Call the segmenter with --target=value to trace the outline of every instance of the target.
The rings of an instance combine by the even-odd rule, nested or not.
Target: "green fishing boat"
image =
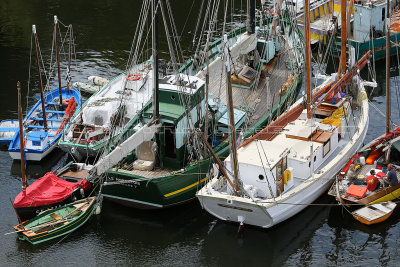
[[[35,245],[44,242],[63,236],[75,230],[87,222],[95,210],[96,204],[96,197],[92,197],[78,201],[56,209],[47,211],[28,221],[24,222],[14,227],[18,234],[19,240],[25,240]]]
[[[377,60],[386,59],[386,36],[385,38],[386,31],[389,31],[390,39],[390,56],[398,54],[400,38],[400,14],[399,5],[394,1],[390,2],[391,9],[389,15],[391,20],[386,20],[387,12],[387,2],[383,0],[381,1],[362,0],[354,2],[354,10],[352,18],[352,25],[348,31],[350,34],[347,40],[348,44],[354,48],[355,57],[357,61],[369,50],[373,51],[372,59]],[[333,55],[339,57],[341,52],[341,47],[342,39],[338,36],[337,36],[331,50]],[[388,21],[390,25],[386,25],[386,21]]]
[[[263,24],[255,25],[255,13],[250,12],[249,26],[234,30],[226,35],[226,40],[218,39],[204,48],[204,53],[187,62],[179,71],[178,75],[159,78],[159,104],[154,99],[147,104],[137,116],[137,120],[126,128],[117,143],[111,147],[109,154],[95,165],[92,174],[98,177],[107,171],[106,179],[103,186],[102,193],[105,198],[126,206],[145,209],[160,209],[175,206],[195,199],[195,193],[201,188],[208,177],[213,160],[204,147],[199,136],[193,130],[199,126],[217,155],[222,159],[229,155],[228,120],[226,94],[227,77],[223,68],[223,51],[228,48],[234,68],[232,88],[235,118],[234,126],[241,135],[237,142],[257,132],[272,121],[278,115],[285,111],[296,97],[302,81],[304,60],[303,37],[295,22],[283,13],[280,17],[268,18],[264,17]],[[121,160],[119,156],[123,151],[129,154]],[[250,9],[255,6],[255,2],[250,0]],[[142,138],[143,132],[152,133]],[[137,143],[130,147],[129,140]],[[143,124],[147,128],[142,132]],[[160,77],[157,73],[152,77]],[[196,72],[199,66],[203,68]]]

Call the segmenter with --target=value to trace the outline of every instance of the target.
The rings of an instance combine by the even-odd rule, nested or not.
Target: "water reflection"
[[[68,161],[68,155],[64,152],[57,148],[55,148],[42,162],[37,162],[29,161],[26,163],[25,172],[28,179],[37,179],[41,177],[48,172],[53,171],[64,166]],[[21,177],[21,166],[19,160],[13,160],[11,167],[10,174],[16,176]]]

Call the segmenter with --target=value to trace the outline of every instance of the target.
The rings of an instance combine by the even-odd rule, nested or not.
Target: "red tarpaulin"
[[[54,204],[59,202],[69,197],[77,187],[81,185],[82,189],[88,189],[91,185],[85,180],[75,183],[69,182],[64,180],[49,172],[29,186],[27,188],[25,194],[22,192],[19,193],[15,199],[14,203],[14,207],[34,207]]]

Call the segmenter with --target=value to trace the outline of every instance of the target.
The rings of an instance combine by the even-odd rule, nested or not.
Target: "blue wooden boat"
[[[81,96],[78,90],[74,88],[72,89],[62,88],[63,109],[60,109],[59,102],[59,90],[58,88],[51,91],[44,96],[46,120],[47,120],[47,129],[45,129],[41,100],[38,101],[28,113],[23,122],[25,146],[25,160],[32,161],[40,161],[56,147],[58,141],[62,135],[62,131],[76,110],[80,109],[81,103]],[[10,156],[14,159],[20,159],[20,139],[19,132],[16,132],[10,144],[8,149]]]
[[[4,120],[0,122],[0,144],[2,145],[6,145],[8,146],[12,140],[15,134],[18,130],[19,129],[19,125],[18,120],[14,119],[10,120],[9,118],[8,120]]]

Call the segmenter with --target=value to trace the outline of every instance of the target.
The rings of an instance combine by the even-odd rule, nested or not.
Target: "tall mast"
[[[346,50],[347,36],[347,32],[346,13],[346,9],[347,1],[345,0],[341,0],[341,46],[341,73],[345,73],[346,71]],[[340,76],[340,71],[339,74]]]
[[[35,44],[36,50],[36,57],[39,80],[40,90],[41,99],[41,103],[43,115],[43,121],[44,129],[47,133],[48,128],[47,127],[47,120],[45,108],[45,103],[43,91],[43,86],[41,73],[39,56],[39,47],[37,35],[36,30],[36,26],[34,25],[32,25],[32,31],[34,35]]]
[[[71,83],[70,85],[71,80],[70,67],[71,67],[72,49],[72,26],[70,23],[69,28],[69,46],[68,59],[67,76],[67,88],[68,92],[71,87]]]
[[[56,39],[55,37],[56,47],[56,54],[58,71],[58,75],[59,91],[59,97],[60,107],[62,107],[62,93],[61,76],[60,63],[59,48],[58,29],[58,20],[57,16],[54,16],[54,21],[55,33]]]
[[[157,10],[158,0],[152,0],[152,19],[153,17],[152,26],[152,56],[153,60],[152,64],[153,74],[153,97],[152,101],[153,113],[152,122],[157,123],[159,119],[159,91],[158,68],[158,17]],[[162,165],[160,154],[160,141],[159,134],[155,132],[155,141],[157,145],[157,152],[158,158],[156,161],[156,165]]]
[[[390,129],[390,108],[391,110],[390,101],[390,2],[391,1],[387,0],[386,15],[386,133],[389,133]]]
[[[311,119],[311,70],[311,51],[310,30],[310,5],[309,0],[304,0],[305,14],[304,12],[305,20],[305,35],[306,57],[306,72],[307,100],[306,98],[307,104],[307,119]]]
[[[23,130],[22,113],[21,88],[20,83],[18,80],[17,84],[18,98],[18,110],[19,126],[20,144],[20,148],[21,176],[22,188],[22,192],[25,193],[27,185],[26,177],[25,175],[24,146],[24,134]]]
[[[250,34],[254,34],[255,32],[255,13],[256,1],[254,0],[248,0],[248,4],[247,2],[248,7],[248,11],[247,25],[246,29],[249,35]]]
[[[209,82],[209,37],[207,37],[206,47],[205,52],[206,68],[205,81],[205,117],[204,134],[204,138],[207,142],[208,136],[208,111],[208,102]],[[205,145],[204,150],[204,154],[205,156],[207,152],[207,148]]]
[[[152,3],[153,4],[152,9],[153,16],[152,29],[152,54],[153,60],[152,64],[153,72],[153,120],[158,120],[159,118],[159,92],[158,69],[158,17],[156,9],[157,9],[157,5],[159,0],[153,0]]]
[[[234,179],[234,187],[236,192],[238,192],[240,188],[239,188],[238,165],[237,155],[236,136],[234,116],[233,103],[232,89],[231,76],[231,63],[229,55],[227,35],[225,33],[224,38],[225,52],[224,50],[227,84],[227,96],[229,116],[229,124],[230,140],[231,146],[232,164],[232,168]]]

